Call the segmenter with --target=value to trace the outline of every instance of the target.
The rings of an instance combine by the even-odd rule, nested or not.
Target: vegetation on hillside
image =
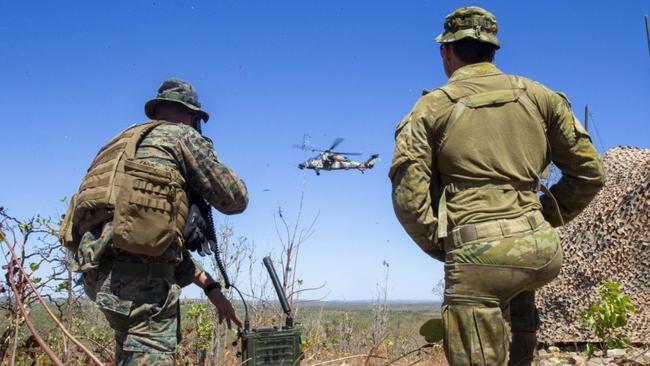
[[[46,348],[65,365],[92,365],[90,356],[64,336],[46,312],[45,304],[77,340],[104,364],[113,364],[114,341],[112,331],[96,306],[86,299],[77,282],[74,259],[57,243],[58,222],[38,216],[19,221],[2,208],[0,212],[0,239],[4,258],[7,283],[0,287],[0,291],[4,297],[0,303],[0,364],[17,365],[41,365],[52,364]],[[418,333],[419,326],[432,317],[439,317],[439,304],[395,304],[388,301],[389,263],[383,262],[384,280],[377,285],[377,299],[367,303],[353,303],[303,302],[299,296],[309,292],[296,273],[300,248],[313,232],[316,218],[305,229],[300,222],[300,208],[295,222],[289,223],[285,212],[280,208],[275,216],[281,251],[276,256],[283,288],[287,294],[297,322],[302,332],[302,346],[305,354],[304,363],[312,365],[341,364],[387,365],[416,363],[426,365],[445,364],[441,345],[430,346]],[[284,316],[264,270],[255,254],[255,246],[244,237],[236,235],[231,225],[226,222],[217,229],[225,264],[233,282],[239,284],[247,303],[252,328],[283,325]],[[177,358],[179,365],[239,365],[238,355],[237,332],[219,324],[215,310],[207,301],[184,299],[181,305],[181,340]],[[237,299],[231,299],[243,316],[243,303]],[[34,327],[38,335],[33,335],[27,327],[28,320]],[[44,297],[44,304],[40,303],[32,286]],[[248,284],[242,285],[243,272],[251,279]]]

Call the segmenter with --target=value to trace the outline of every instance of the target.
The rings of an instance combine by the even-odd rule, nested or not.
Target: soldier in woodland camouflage
[[[220,291],[220,287],[191,256],[188,250],[189,245],[181,235],[159,256],[137,254],[113,246],[114,222],[109,219],[82,234],[77,253],[86,293],[99,306],[115,333],[117,365],[175,365],[175,353],[180,334],[179,296],[182,288],[193,283],[204,289],[209,299],[217,308],[220,319],[242,325],[231,304]],[[167,167],[181,174],[186,183],[185,189],[195,191],[224,214],[238,214],[246,208],[248,200],[246,187],[243,182],[217,158],[212,142],[191,127],[199,118],[207,122],[208,114],[201,109],[196,93],[190,85],[183,80],[172,78],[162,84],[155,99],[148,102],[145,107],[145,114],[153,120],[147,123],[162,122],[139,141],[134,158],[158,166]]]
[[[573,114],[566,97],[528,79],[504,74],[491,63],[499,46],[496,17],[479,7],[465,7],[456,10],[445,19],[444,32],[437,37],[448,84],[423,95],[396,129],[394,155],[389,175],[393,185],[392,196],[395,213],[409,235],[427,254],[445,263],[445,291],[442,315],[443,319],[445,352],[450,365],[530,365],[536,344],[535,332],[537,325],[534,290],[551,281],[559,272],[563,254],[555,228],[571,220],[585,208],[604,183],[604,169],[587,133]],[[562,178],[548,190],[539,183],[543,172],[552,161],[562,171]],[[540,188],[545,192],[540,198],[537,194]]]

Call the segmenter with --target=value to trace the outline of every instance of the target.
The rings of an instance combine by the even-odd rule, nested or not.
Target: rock
[[[595,357],[590,359],[587,363],[587,366],[608,366],[613,362],[612,358],[602,357]]]
[[[587,362],[586,358],[580,355],[573,353],[569,355],[569,359],[568,360],[570,364],[575,365],[585,365]]]
[[[540,360],[538,364],[538,366],[554,366],[553,363],[548,360],[544,359],[545,360]]]
[[[539,351],[538,349],[538,358],[541,359],[547,359],[552,356],[544,349],[540,349]]]
[[[548,351],[551,353],[555,354],[560,352],[560,349],[558,347],[554,346],[550,346],[549,348],[548,346]]]
[[[628,354],[627,358],[632,361],[636,362],[637,364],[644,365],[650,365],[650,350],[637,350],[632,353],[628,352]]]
[[[594,358],[592,358],[587,361],[587,366],[604,366],[608,364],[604,362],[603,362],[602,358],[596,357]]]
[[[608,350],[607,351],[607,357],[614,358],[621,358],[625,356],[626,354],[626,350],[624,349],[610,349]]]
[[[603,355],[603,351],[601,350],[598,350],[594,351],[593,355],[597,357],[602,357]]]

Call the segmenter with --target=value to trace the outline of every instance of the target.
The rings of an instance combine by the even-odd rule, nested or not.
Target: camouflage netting
[[[571,342],[596,341],[593,335],[582,326],[579,317],[580,312],[599,299],[597,289],[607,278],[620,283],[624,292],[630,295],[638,310],[624,330],[635,343],[650,344],[650,149],[618,147],[610,150],[604,155],[604,162],[607,169],[607,181],[605,186],[585,211],[561,231],[562,243],[565,253],[565,260],[560,275],[551,283],[537,292],[537,304],[540,310],[541,326],[539,332],[539,341],[547,344]]]

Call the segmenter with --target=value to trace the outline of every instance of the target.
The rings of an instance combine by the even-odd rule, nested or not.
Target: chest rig
[[[550,145],[546,136],[547,126],[541,113],[536,105],[526,92],[526,85],[517,76],[499,75],[504,79],[501,84],[506,87],[482,92],[478,92],[460,83],[453,83],[438,89],[444,93],[453,103],[448,119],[444,121],[441,130],[442,136],[436,146],[435,156],[439,156],[440,152],[448,148],[447,143],[449,134],[454,132],[451,127],[459,124],[482,120],[489,121],[491,117],[489,113],[490,109],[503,106],[510,107],[514,105],[525,110],[537,123],[546,140],[546,152],[544,166],[548,166],[551,161]],[[449,235],[449,220],[447,208],[448,195],[467,190],[488,190],[537,192],[541,190],[551,198],[559,212],[559,209],[551,192],[538,181],[484,180],[479,182],[458,180],[442,174],[439,178],[440,185],[438,189],[439,197],[437,211],[438,225],[436,238],[440,240],[446,240]],[[466,227],[473,225],[462,225]]]

